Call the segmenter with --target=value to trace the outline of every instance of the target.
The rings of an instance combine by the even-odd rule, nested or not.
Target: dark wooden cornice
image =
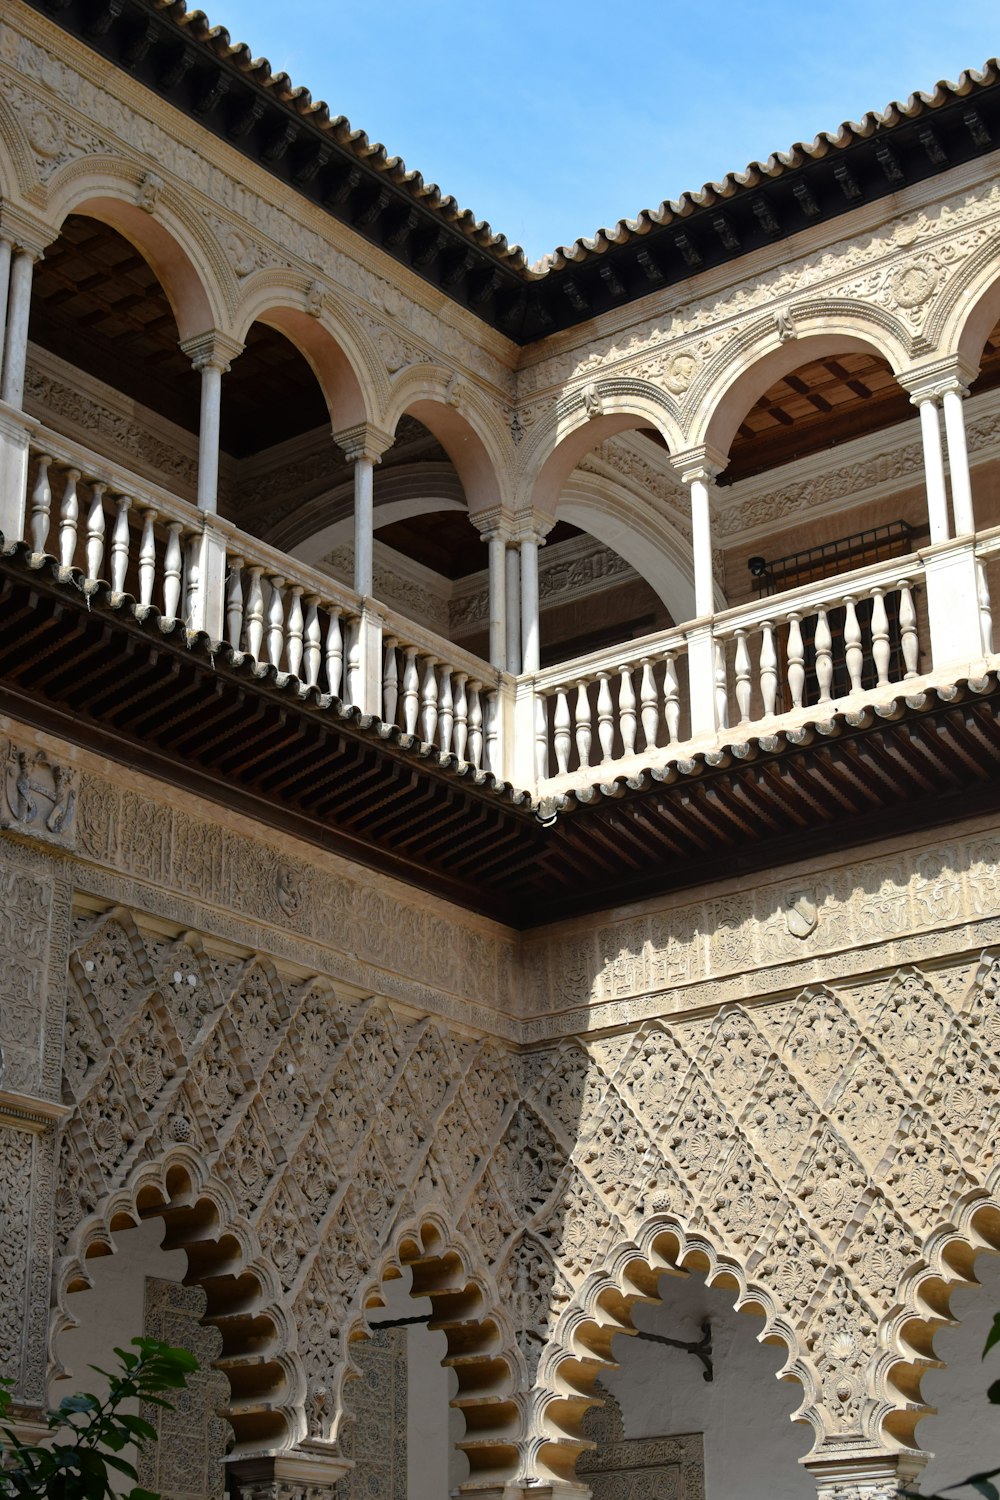
[[[88,47],[271,173],[292,191],[319,206],[518,344],[526,345],[783,240],[992,151],[1000,145],[1000,82],[971,82],[958,92],[940,86],[932,101],[919,101],[911,114],[894,113],[865,134],[847,132],[846,139],[756,182],[730,182],[723,197],[709,192],[685,199],[683,214],[643,215],[642,228],[621,234],[622,243],[577,241],[572,260],[534,273],[500,235],[458,210],[451,199],[422,199],[422,183],[382,153],[364,156],[350,132],[337,134],[324,110],[312,111],[305,90],[275,90],[269,71],[262,81],[242,49],[219,44],[219,31],[179,25],[172,11],[153,0],[24,0]]]
[[[1000,806],[1000,684],[994,676],[908,699],[903,687],[877,709],[828,715],[797,731],[761,736],[662,770],[650,770],[535,809],[522,793],[372,718],[180,628],[101,587],[87,599],[78,574],[61,575],[53,559],[37,562],[22,545],[0,555],[0,711],[248,816],[520,928],[860,846],[874,840],[994,811]]]

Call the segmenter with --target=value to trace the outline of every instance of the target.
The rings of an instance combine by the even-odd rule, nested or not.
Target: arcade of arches
[[[1000,1170],[994,1153],[1000,1080],[1000,746],[990,598],[1000,586],[1000,214],[992,72],[919,103],[925,170],[869,202],[857,154],[832,209],[800,161],[785,204],[758,184],[614,242],[598,240],[530,271],[502,241],[399,183],[392,167],[179,8],[132,0],[74,31],[77,0],[57,12],[11,0],[0,23],[0,1356],[28,1432],[48,1398],[144,1328],[194,1347],[203,1370],[140,1477],[167,1500],[432,1500],[461,1495],[891,1500],[923,1476],[928,1490],[990,1463],[972,1371],[1000,1286]],[[471,855],[449,820],[461,806],[493,842]],[[907,121],[880,124],[898,167],[918,135]],[[312,715],[318,772],[296,736],[297,715]],[[584,827],[560,864],[543,839]],[[738,238],[743,199],[765,239]]]

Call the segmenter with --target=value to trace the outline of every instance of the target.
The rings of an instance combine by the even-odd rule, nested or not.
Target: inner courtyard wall
[[[992,1243],[1000,976],[1000,831],[990,818],[824,859],[519,936],[74,748],[5,722],[12,750],[32,753],[36,780],[62,760],[70,814],[53,831],[9,818],[4,838],[3,1083],[8,1256],[2,1355],[29,1403],[45,1384],[50,1266],[55,1272],[55,1332],[70,1324],[88,1253],[109,1246],[112,1230],[162,1211],[225,1338],[237,1451],[337,1439],[355,1344],[384,1275],[418,1269],[451,1353],[477,1348],[495,1373],[485,1393],[475,1365],[457,1363],[456,1410],[476,1413],[472,1483],[484,1458],[543,1473],[579,1450],[584,1437],[563,1412],[567,1382],[598,1396],[592,1380],[617,1359],[608,1340],[671,1265],[703,1271],[779,1346],[820,1452],[885,1443],[885,1427],[912,1435],[916,1373],[950,1284],[971,1281],[972,1246]],[[216,1270],[220,1254],[243,1290],[238,1318]]]

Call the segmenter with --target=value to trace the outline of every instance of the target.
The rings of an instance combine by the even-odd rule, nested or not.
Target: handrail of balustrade
[[[361,613],[363,601],[357,592],[333,577],[243,531],[233,522],[217,514],[205,516],[206,524],[224,540],[227,559],[239,558],[245,569],[260,568],[265,576],[283,578],[288,585],[301,587],[304,595],[316,595],[325,605],[333,605],[345,616],[357,616]]]
[[[807,616],[821,608],[837,607],[847,597],[878,587],[891,588],[904,579],[914,582],[924,574],[923,555],[915,553],[891,559],[813,582],[779,594],[771,595],[721,611],[713,617],[713,633],[717,639],[729,639],[738,629],[753,628],[777,617],[784,618],[793,613]]]
[[[666,654],[684,655],[687,646],[684,627],[673,626],[663,631],[636,638],[629,638],[617,646],[607,647],[545,668],[534,674],[521,674],[517,681],[531,681],[539,693],[547,694],[560,687],[575,683],[579,678],[596,678],[601,672],[616,673],[625,667],[632,668],[640,667],[645,659],[652,657],[660,658]]]
[[[413,647],[425,658],[433,658],[451,670],[461,672],[491,690],[499,685],[501,675],[496,667],[474,654],[438,635],[431,630],[412,621],[378,601],[372,600],[372,608],[382,622],[383,641],[393,639],[400,647]]]
[[[113,493],[126,495],[131,499],[136,510],[153,509],[164,518],[181,522],[190,530],[200,530],[206,514],[192,504],[179,498],[166,489],[99,455],[84,445],[58,434],[39,424],[33,423],[30,441],[31,452],[49,456],[57,464],[79,470],[85,483],[97,482]]]

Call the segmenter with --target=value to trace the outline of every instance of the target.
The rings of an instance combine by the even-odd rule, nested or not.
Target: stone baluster
[[[555,755],[559,774],[564,774],[568,771],[572,739],[571,734],[571,719],[567,689],[560,686],[556,692],[556,697],[553,722]]]
[[[750,655],[747,640],[747,630],[742,628],[736,630],[736,646],[734,663],[735,677],[735,695],[741,724],[749,723],[752,688]]]
[[[534,700],[535,775],[538,780],[548,775],[548,724],[544,700],[540,694],[536,694]],[[496,694],[491,694],[491,699],[495,699]],[[491,765],[495,763],[491,759]]]
[[[178,618],[181,592],[183,564],[183,552],[181,540],[182,524],[174,521],[169,523],[167,528],[168,534],[164,560],[163,601],[163,615],[166,620],[174,620]]]
[[[49,470],[53,461],[51,456],[43,454],[38,457],[36,478],[32,493],[31,505],[30,530],[32,552],[37,555],[44,554],[50,526],[52,496]]]
[[[714,640],[714,675],[715,697],[715,713],[717,726],[724,728],[728,727],[728,692],[727,667],[724,643],[720,640]]]
[[[614,736],[614,723],[613,706],[608,673],[602,671],[599,675],[599,687],[597,703],[598,723],[598,735],[602,758],[602,763],[611,759]]]
[[[264,606],[262,577],[263,569],[259,566],[250,566],[250,580],[246,600],[246,650],[255,663],[260,661],[264,634]]]
[[[468,757],[471,764],[478,769],[482,769],[483,747],[483,728],[482,687],[477,681],[469,681],[469,724]]]
[[[656,747],[659,724],[658,697],[652,661],[646,657],[641,663],[640,698],[640,713],[645,749],[650,750]]]
[[[450,752],[454,718],[451,675],[447,665],[442,664],[440,674],[438,724],[438,741],[441,751],[446,753]]]
[[[156,510],[148,507],[143,510],[138,559],[139,593],[140,608],[145,611],[152,607],[156,573],[156,547],[155,524],[158,516]],[[119,510],[112,541],[112,577],[121,577],[120,589],[124,590],[129,548],[129,533],[127,512],[122,520],[119,500]],[[114,587],[117,593],[120,586],[116,583]]]
[[[270,595],[267,611],[267,658],[270,665],[280,670],[284,652],[285,638],[284,628],[285,620],[283,590],[287,581],[280,576],[269,577]]]
[[[879,687],[887,685],[889,680],[889,669],[891,650],[890,645],[888,621],[884,598],[884,590],[877,588],[872,590],[873,609],[871,619],[872,645],[873,657],[877,673]]]
[[[362,707],[361,699],[363,667],[362,658],[362,619],[358,617],[349,622],[349,630],[346,662],[347,666],[346,675],[347,701],[358,708]]]
[[[291,590],[291,599],[288,612],[286,654],[287,669],[291,676],[301,680],[304,645],[304,617],[302,603],[303,588],[295,584]]]
[[[818,702],[823,703],[831,702],[831,690],[833,678],[832,639],[826,607],[820,607],[817,612],[814,641],[815,647],[815,668],[819,692]]]
[[[320,607],[320,599],[316,594],[306,596],[306,609],[304,629],[304,650],[303,654],[304,680],[307,686],[314,689],[318,687],[322,657],[322,629],[319,611]]]
[[[187,535],[182,545],[182,597],[178,613],[190,630],[195,627],[195,623],[199,616],[200,591],[202,586],[200,544],[200,538],[195,532]]]
[[[437,663],[433,657],[428,657],[424,664],[424,673],[421,688],[421,738],[424,743],[433,744],[436,736],[438,717],[437,699],[438,689],[436,667]]]
[[[978,588],[978,598],[982,637],[983,652],[993,654],[992,608],[985,565],[982,559],[976,559],[976,565]],[[915,665],[918,654],[916,632],[914,628],[913,635],[913,657]],[[903,640],[904,661],[909,665],[909,660],[906,654],[907,646],[907,637],[904,633]],[[917,675],[908,671],[906,676]]]
[[[397,652],[397,640],[392,637],[386,637],[383,644],[382,703],[382,721],[387,724],[396,724],[399,691]]]
[[[111,545],[111,574],[112,598],[124,595],[127,576],[130,548],[129,512],[132,504],[130,496],[118,495],[116,503],[116,512]],[[140,602],[148,607],[152,602],[152,590],[153,584],[151,578],[149,588],[149,599],[142,598]],[[149,522],[149,530],[151,544],[153,540],[152,522]],[[156,513],[146,512],[147,517]],[[154,554],[154,578],[155,576],[155,552]]]
[[[468,731],[468,721],[467,674],[459,672],[454,676],[454,722],[452,746],[453,752],[460,762],[465,762],[467,753]]]
[[[794,612],[789,615],[789,625],[787,645],[788,664],[787,669],[788,684],[794,708],[802,708],[805,682],[804,651],[799,613]]]
[[[485,738],[484,751],[486,768],[499,780],[500,776],[500,747],[499,738],[500,724],[499,697],[496,689],[490,689],[487,695],[485,718]],[[540,708],[544,716],[544,708],[540,699],[536,699],[536,707]]]
[[[230,558],[226,587],[226,605],[225,610],[227,643],[234,652],[240,652],[243,633],[244,614],[243,583],[242,577],[243,561],[241,557],[235,556]]]
[[[94,480],[91,485],[91,497],[87,517],[87,531],[85,548],[86,578],[87,584],[94,584],[100,579],[104,556],[106,521],[104,506],[105,485]]]
[[[897,587],[899,591],[899,621],[902,653],[905,679],[916,677],[919,657],[919,644],[916,613],[911,583],[906,578],[898,582]],[[987,593],[986,600],[987,612],[989,602]],[[981,577],[985,584],[985,574]]]
[[[343,672],[344,652],[343,629],[339,612],[332,604],[329,609],[325,646],[325,663],[327,690],[331,697],[339,699]]]
[[[855,598],[849,595],[844,597],[845,614],[844,631],[845,657],[851,692],[859,692],[862,686],[864,658],[861,627],[858,619]]]
[[[759,661],[759,673],[763,715],[766,719],[774,715],[776,706],[778,681],[776,640],[773,621],[763,621],[761,627],[761,641]]]
[[[592,716],[587,679],[580,679],[577,684],[575,708],[575,737],[579,768],[589,768],[593,734]]]
[[[68,468],[65,477],[65,486],[60,509],[59,540],[59,551],[60,569],[67,571],[72,568],[77,545],[79,514],[78,483],[81,477],[81,471],[74,468]]]
[[[417,652],[415,647],[406,646],[403,674],[403,726],[407,734],[413,737],[416,733],[420,707],[419,681],[419,671],[416,660]]]
[[[635,754],[636,732],[637,728],[636,701],[631,669],[629,665],[622,665],[620,669],[619,702],[619,724],[624,755],[629,756]]]
[[[680,715],[680,701],[679,684],[675,659],[672,653],[667,653],[665,657],[664,690],[664,719],[667,732],[667,744],[676,743],[679,737]]]

